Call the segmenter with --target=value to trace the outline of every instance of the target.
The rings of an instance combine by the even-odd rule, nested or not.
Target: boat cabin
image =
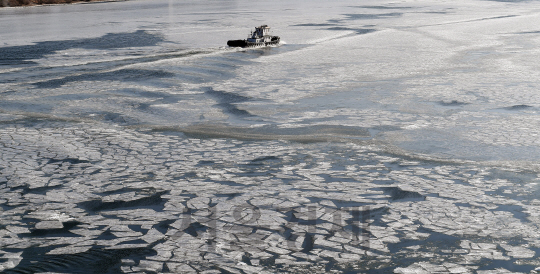
[[[270,42],[272,37],[271,37],[269,33],[270,29],[271,28],[266,25],[261,25],[260,27],[256,27],[254,32],[253,32],[249,35],[247,40],[248,42],[257,43],[266,42]]]

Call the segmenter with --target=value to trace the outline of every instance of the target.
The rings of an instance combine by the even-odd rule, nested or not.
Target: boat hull
[[[228,46],[233,47],[240,47],[244,48],[253,47],[263,47],[275,45],[278,45],[280,41],[280,38],[276,36],[272,37],[272,38],[270,42],[261,42],[257,43],[253,42],[250,42],[246,40],[229,40],[227,43]]]

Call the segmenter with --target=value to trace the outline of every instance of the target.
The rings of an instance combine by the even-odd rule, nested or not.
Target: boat
[[[241,40],[229,40],[227,43],[228,46],[233,47],[240,47],[244,48],[249,47],[264,47],[279,44],[280,40],[280,36],[272,36],[269,34],[270,28],[266,25],[262,25],[258,27],[255,27],[255,31],[250,34],[247,39]]]

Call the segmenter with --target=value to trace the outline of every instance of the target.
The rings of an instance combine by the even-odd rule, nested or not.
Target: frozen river
[[[540,3],[536,1],[276,1],[132,1],[0,9],[0,80],[0,272],[7,273],[493,273],[534,273],[540,265],[540,62]],[[255,26],[267,24],[283,44],[263,49],[237,49],[225,47],[227,40],[245,38]]]

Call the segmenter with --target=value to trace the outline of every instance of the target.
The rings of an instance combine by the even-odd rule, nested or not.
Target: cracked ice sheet
[[[2,169],[1,231],[4,269],[22,270],[41,265],[42,261],[77,255],[104,264],[120,263],[122,271],[158,271],[192,268],[199,272],[214,269],[241,273],[309,270],[321,274],[328,265],[335,271],[359,271],[376,268],[399,272],[414,270],[468,273],[476,270],[517,265],[526,270],[534,268],[540,246],[537,214],[540,204],[536,199],[530,199],[531,193],[519,190],[538,182],[536,174],[517,168],[473,164],[469,162],[455,163],[412,161],[360,143],[304,144],[281,141],[241,141],[226,139],[191,139],[182,135],[75,124],[41,122],[29,127],[1,126],[0,135],[3,144]],[[67,264],[48,271],[70,269]],[[33,255],[23,255],[31,249],[37,249]]]
[[[19,74],[17,69],[1,70],[17,80],[0,84],[5,109],[17,112],[0,116],[0,148],[1,268],[18,272],[36,268],[51,272],[70,272],[70,265],[47,262],[96,262],[90,268],[119,266],[111,272],[228,272],[232,273],[291,272],[364,272],[371,268],[389,272],[414,272],[489,273],[528,272],[538,265],[538,171],[518,162],[503,166],[488,162],[426,161],[392,151],[368,142],[302,144],[283,141],[253,141],[188,138],[177,132],[138,131],[111,125],[167,125],[190,124],[206,120],[235,122],[216,96],[207,96],[203,88],[210,86],[235,100],[250,98],[233,106],[286,129],[306,125],[346,125],[367,128],[386,126],[394,131],[382,132],[377,137],[410,149],[430,154],[486,160],[537,159],[537,106],[525,103],[537,102],[538,46],[535,3],[459,1],[439,4],[407,1],[401,7],[394,4],[379,6],[321,8],[319,20],[352,21],[351,25],[373,24],[377,31],[355,36],[353,31],[307,30],[298,24],[312,22],[295,14],[277,26],[297,44],[308,44],[288,53],[264,55],[264,51],[231,52],[218,62],[168,59],[116,68],[102,80],[72,77],[59,88],[35,89],[35,82],[57,84],[49,78],[62,76],[38,70]],[[180,79],[132,83],[113,80],[123,68],[171,72]],[[87,58],[53,55],[38,64],[76,63]],[[389,9],[397,11],[383,20],[362,21],[363,16]],[[177,29],[166,34],[169,38],[201,37],[196,31],[188,35]],[[38,119],[77,120],[80,124],[44,122]],[[230,63],[239,66],[236,77],[227,78]],[[363,14],[355,16],[342,14],[356,8]],[[18,111],[33,113],[27,121]],[[225,65],[225,69],[204,69],[208,66]],[[85,54],[76,50],[57,54]],[[205,77],[218,80],[212,83],[200,80]],[[216,32],[227,37],[232,31]]]

